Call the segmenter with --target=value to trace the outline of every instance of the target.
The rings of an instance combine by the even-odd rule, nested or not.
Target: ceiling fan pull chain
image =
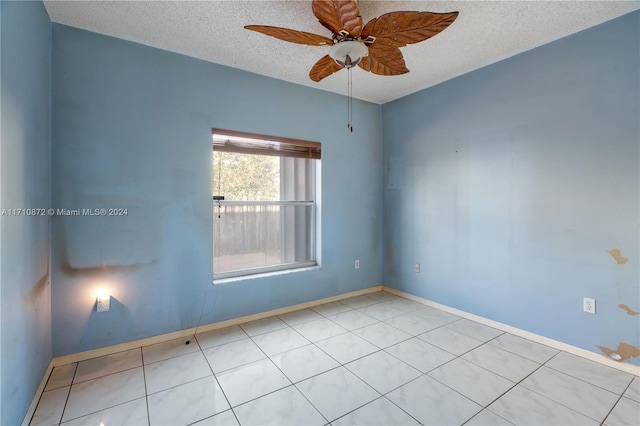
[[[351,133],[353,132],[352,119],[352,107],[353,103],[352,96],[352,67],[349,67],[347,71],[348,71],[348,123],[347,127]]]

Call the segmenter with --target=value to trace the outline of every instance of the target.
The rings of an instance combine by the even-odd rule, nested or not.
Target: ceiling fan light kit
[[[331,58],[335,60],[337,64],[344,68],[350,68],[359,64],[362,58],[368,56],[368,48],[363,42],[352,40],[346,40],[337,43],[330,47],[328,53]]]

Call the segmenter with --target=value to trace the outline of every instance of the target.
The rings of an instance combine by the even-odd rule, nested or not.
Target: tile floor
[[[377,292],[198,335],[187,346],[185,338],[54,368],[33,418],[31,425],[301,425],[510,425],[640,425],[640,378],[385,292]]]

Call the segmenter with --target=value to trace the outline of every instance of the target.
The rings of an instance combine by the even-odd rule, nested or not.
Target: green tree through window
[[[228,152],[218,152],[214,150],[213,163],[213,195],[220,195],[225,196],[225,200],[245,201],[250,200],[275,201],[280,199],[280,157]]]

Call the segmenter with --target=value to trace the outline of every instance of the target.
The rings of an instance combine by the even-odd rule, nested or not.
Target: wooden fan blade
[[[376,38],[374,44],[384,48],[401,47],[425,40],[436,35],[447,28],[458,17],[458,12],[444,13],[420,12],[392,12],[383,15],[368,22],[362,32],[361,37],[363,39],[372,36]]]
[[[399,48],[393,48],[389,49],[383,48],[379,48],[374,44],[369,47],[369,56],[363,57],[358,66],[367,71],[380,75],[399,75],[408,73],[403,56]]]
[[[326,55],[316,62],[316,63],[309,72],[309,76],[313,81],[318,82],[324,78],[342,69],[343,68],[334,61],[329,55]]]
[[[333,41],[326,37],[310,33],[279,27],[255,25],[248,25],[243,28],[258,32],[286,41],[294,43],[316,46],[325,45],[333,45]]]
[[[347,31],[350,37],[358,37],[363,29],[363,23],[356,0],[313,0],[312,6],[312,10],[314,14],[319,20],[321,24],[337,35],[343,30]]]

